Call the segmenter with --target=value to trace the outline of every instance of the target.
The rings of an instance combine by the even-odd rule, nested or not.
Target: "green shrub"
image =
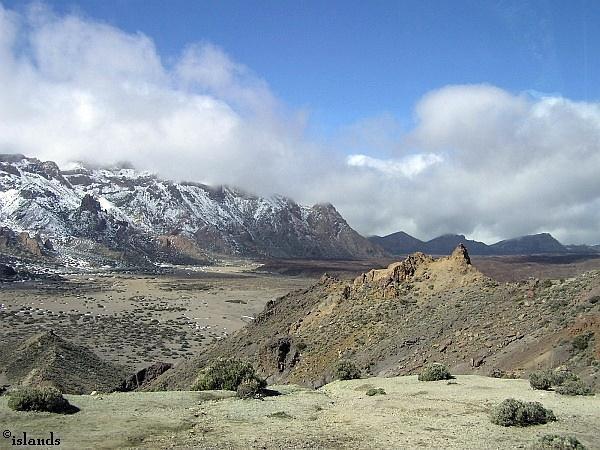
[[[549,435],[543,435],[537,443],[532,446],[532,450],[586,450],[585,446],[582,445],[575,437],[571,436]]]
[[[359,379],[361,376],[361,371],[353,361],[347,360],[343,360],[338,362],[335,368],[334,375],[336,379],[340,380],[344,380]]]
[[[491,422],[497,425],[508,427],[509,426],[521,426],[521,427],[538,424],[544,424],[550,421],[555,421],[556,417],[552,411],[543,407],[539,402],[524,402],[513,399],[506,399],[498,405],[493,408],[490,416]]]
[[[552,385],[557,386],[561,385],[567,381],[572,380],[579,380],[578,376],[569,370],[564,368],[556,368],[552,373]]]
[[[236,392],[238,397],[244,399],[255,398],[259,398],[263,397],[263,387],[260,382],[255,379],[242,381],[237,387]]]
[[[594,333],[592,332],[587,332],[577,336],[572,340],[572,344],[575,349],[581,351],[586,349]]]
[[[537,371],[530,373],[529,377],[529,381],[530,385],[533,389],[540,390],[549,390],[553,383],[553,376],[552,372],[548,370],[542,371]]]
[[[418,376],[418,381],[435,381],[452,379],[453,377],[450,372],[448,368],[444,365],[439,363],[433,363],[425,368]]]
[[[371,388],[367,390],[366,395],[368,396],[383,395],[387,395],[387,394],[383,388]]]
[[[241,382],[255,380],[263,389],[266,385],[266,381],[256,375],[255,370],[251,364],[234,359],[217,359],[201,370],[192,390],[229,390],[236,391]]]
[[[8,403],[9,408],[18,411],[41,411],[66,414],[70,414],[79,411],[78,408],[70,404],[56,388],[50,387],[32,388],[24,388],[11,392],[9,396]]]
[[[582,395],[593,395],[590,387],[585,384],[584,382],[579,379],[569,379],[555,389],[558,394],[565,395],[573,396]]]

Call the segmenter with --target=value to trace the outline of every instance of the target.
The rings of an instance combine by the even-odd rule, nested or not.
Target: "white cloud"
[[[383,160],[360,154],[348,155],[347,162],[348,166],[363,167],[375,170],[389,176],[396,176],[401,175],[405,177],[411,178],[419,174],[432,165],[440,162],[444,159],[440,156],[435,154],[416,154],[407,156],[401,159],[391,159]]]
[[[266,81],[211,43],[191,43],[168,65],[160,57],[151,38],[140,33],[129,34],[112,26],[72,15],[57,16],[43,7],[34,7],[29,14],[18,14],[0,6],[0,152],[18,152],[64,164],[81,159],[106,164],[124,160],[174,179],[233,184],[261,194],[282,193],[304,202],[332,201],[355,228],[366,234],[404,230],[425,239],[444,232],[459,232],[489,240],[548,230],[567,242],[600,242],[600,103],[576,102],[556,95],[514,94],[490,85],[448,86],[426,94],[415,107],[416,126],[407,130],[392,116],[386,113],[345,126],[334,140],[322,143],[307,137],[305,113],[288,109],[271,91]]]

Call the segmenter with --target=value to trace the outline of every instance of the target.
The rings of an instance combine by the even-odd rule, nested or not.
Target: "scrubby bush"
[[[517,372],[513,371],[508,372],[502,369],[497,368],[493,368],[488,374],[489,377],[507,379],[518,379],[521,377],[520,376]]]
[[[569,370],[564,368],[556,368],[552,373],[552,385],[557,386],[561,385],[567,381],[572,380],[579,380],[579,377]]]
[[[371,388],[367,390],[366,395],[369,396],[381,395],[385,395],[387,394],[383,388]]]
[[[582,395],[593,395],[590,387],[586,385],[583,381],[577,378],[578,379],[570,379],[566,381],[555,389],[558,394],[565,395],[573,396]]]
[[[425,368],[418,376],[418,381],[435,381],[452,379],[453,377],[450,372],[448,368],[444,365],[439,363],[433,363]]]
[[[556,417],[552,411],[543,407],[539,402],[524,402],[514,399],[506,399],[498,405],[493,408],[490,416],[491,422],[497,425],[508,427],[509,426],[526,426],[540,424],[544,424],[550,421],[555,421]]]
[[[335,367],[334,375],[336,379],[340,380],[344,380],[359,379],[361,376],[361,372],[357,365],[353,361],[347,360],[339,361]]]
[[[573,348],[581,351],[586,349],[594,333],[592,332],[586,332],[575,337],[572,341]]]
[[[532,446],[532,450],[586,450],[586,447],[579,442],[575,437],[571,436],[549,435],[543,435],[537,443]]]
[[[31,387],[17,390],[10,393],[8,403],[9,408],[18,411],[41,411],[66,414],[77,412],[78,408],[70,404],[56,388],[50,387],[35,388]]]
[[[253,380],[257,382],[262,390],[266,385],[266,381],[257,376],[254,368],[250,363],[244,362],[234,359],[217,359],[201,370],[197,379],[192,388],[194,390],[228,390],[237,391],[238,386],[244,382]]]
[[[549,390],[553,383],[553,375],[551,371],[547,370],[541,371],[536,371],[529,374],[529,381],[530,385],[533,389],[540,390]]]
[[[263,397],[263,387],[260,382],[255,379],[242,381],[238,386],[236,392],[238,397],[244,399],[255,398],[259,398]]]

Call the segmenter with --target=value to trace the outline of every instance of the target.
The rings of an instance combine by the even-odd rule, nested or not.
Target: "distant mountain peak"
[[[400,231],[383,237],[373,236],[368,239],[378,244],[391,254],[400,255],[420,251],[428,254],[441,255],[448,255],[460,244],[464,245],[471,255],[508,255],[544,253],[565,253],[569,250],[547,232],[513,238],[501,241],[491,245],[466,238],[464,234],[444,234],[425,242],[416,239],[404,232]]]

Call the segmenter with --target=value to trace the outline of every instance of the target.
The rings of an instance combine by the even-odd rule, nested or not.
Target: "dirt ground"
[[[196,353],[215,340],[223,338],[253,319],[263,308],[266,302],[295,289],[305,288],[314,282],[313,278],[276,275],[249,272],[257,266],[240,266],[193,268],[166,275],[104,273],[68,275],[65,282],[43,281],[19,283],[5,283],[0,286],[0,363],[4,350],[40,331],[51,329],[64,338],[93,349],[99,356],[125,366],[130,370],[139,369],[158,361],[173,362]]]
[[[374,378],[330,383],[317,391],[291,386],[276,387],[283,395],[257,400],[238,400],[227,392],[204,392],[117,393],[95,396],[66,396],[82,410],[75,415],[66,416],[43,413],[19,413],[8,410],[5,397],[0,397],[0,425],[18,436],[25,430],[30,436],[43,437],[52,432],[61,439],[61,448],[119,448],[278,449],[299,448],[344,449],[405,449],[420,448],[443,449],[504,449],[527,448],[544,434],[574,435],[589,449],[600,449],[600,397],[565,397],[553,392],[533,391],[525,380],[507,380],[468,375],[450,381],[418,382],[415,376],[392,378]],[[555,412],[558,422],[523,428],[507,428],[490,424],[489,413],[492,406],[509,397],[530,401],[538,401]],[[383,388],[387,394],[369,397],[364,394],[371,387]],[[8,441],[0,439],[0,448],[4,448]]]

